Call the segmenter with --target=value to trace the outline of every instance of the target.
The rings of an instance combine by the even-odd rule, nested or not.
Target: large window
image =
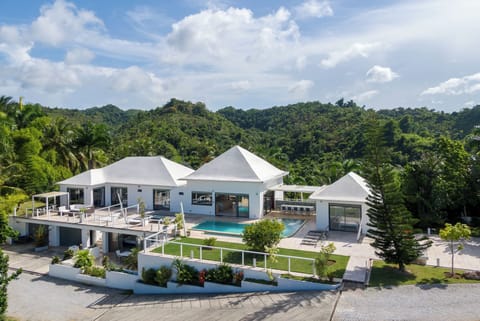
[[[154,200],[153,204],[154,210],[170,210],[170,191],[168,190],[160,190],[154,189],[153,192],[153,200]]]
[[[212,193],[210,192],[192,192],[192,205],[198,205],[211,206],[212,204]]]
[[[216,205],[215,214],[221,216],[249,217],[249,196],[246,194],[237,194],[219,193],[215,193],[215,203]]]
[[[67,192],[69,193],[70,204],[84,204],[84,189],[82,188],[67,188]]]
[[[120,196],[122,203],[123,206],[128,206],[128,195],[127,188],[125,187],[111,187],[111,205],[115,205],[120,203],[118,196],[119,197]]]
[[[93,191],[93,203],[95,207],[104,207],[105,205],[105,187],[101,187],[99,188],[95,188]]]
[[[356,205],[334,204],[330,204],[329,209],[330,229],[333,230],[356,232],[358,231],[361,221],[361,207]]]

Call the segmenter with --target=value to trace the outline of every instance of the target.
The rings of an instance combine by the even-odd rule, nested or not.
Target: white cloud
[[[241,81],[236,81],[231,83],[230,85],[232,89],[239,91],[245,91],[251,88],[251,83],[247,80],[239,80]]]
[[[103,23],[92,11],[84,10],[78,10],[74,4],[61,0],[57,0],[51,5],[46,5],[41,8],[41,15],[33,22],[31,27],[33,39],[40,42],[53,46],[57,46],[65,42],[69,42],[71,38],[81,37],[94,31],[100,30],[104,27]]]
[[[294,21],[290,19],[290,12],[281,6],[275,13],[257,18],[253,17],[253,12],[247,9],[228,8],[227,10],[204,10],[196,14],[188,16],[173,25],[171,33],[167,35],[168,53],[163,58],[165,62],[170,63],[206,66],[216,69],[224,70],[244,70],[249,67],[253,70],[267,69],[280,65],[279,61],[295,59],[293,50],[296,46],[299,38],[299,30]]]
[[[380,93],[376,90],[368,90],[370,91],[363,92],[352,97],[352,101],[353,100],[358,103],[361,103],[366,101],[369,100]]]
[[[310,17],[319,18],[326,16],[333,16],[333,10],[330,5],[329,1],[308,0],[304,2],[300,5],[295,8],[296,15],[299,19],[312,18]]]
[[[471,75],[460,78],[451,78],[445,81],[434,87],[430,87],[422,92],[421,95],[434,95],[439,94],[450,95],[454,95],[471,94],[480,91],[480,73],[476,73]]]
[[[355,43],[346,49],[333,52],[329,54],[328,58],[322,60],[321,65],[325,67],[330,68],[334,67],[340,63],[345,62],[358,57],[367,57],[375,50],[381,47],[381,43],[375,42],[373,43]]]
[[[464,105],[466,108],[470,108],[476,105],[475,102],[476,101],[471,100],[466,102],[465,101]]]
[[[95,57],[95,54],[91,51],[87,49],[83,48],[75,48],[73,49],[68,51],[65,57],[65,63],[68,64],[87,64],[91,62]]]
[[[387,67],[383,67],[378,65],[375,65],[367,71],[366,75],[367,79],[368,82],[379,83],[383,83],[390,82],[399,76],[398,75],[398,74],[392,71],[391,68]]]
[[[305,96],[308,92],[314,85],[314,82],[310,80],[300,80],[290,86],[289,85],[288,92],[297,96]]]
[[[297,58],[295,63],[296,67],[298,70],[302,70],[306,67],[307,63],[307,59],[306,56],[302,55]]]
[[[26,38],[24,28],[13,26],[0,26],[0,52],[4,53],[8,59],[10,63],[16,64],[20,63],[29,59],[30,57],[29,53],[32,48],[34,43]]]

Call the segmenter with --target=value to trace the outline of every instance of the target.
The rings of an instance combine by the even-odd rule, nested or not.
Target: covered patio
[[[289,214],[311,215],[315,214],[315,202],[308,199],[311,194],[324,188],[324,186],[291,185],[287,185],[281,184],[268,189],[274,193],[273,205],[273,209],[282,213]]]
[[[38,194],[33,195],[32,198],[32,215],[34,215],[38,216],[39,212],[46,213],[49,217],[50,215],[50,211],[53,210],[57,210],[57,206],[61,204],[57,204],[57,198],[62,196],[66,196],[67,201],[66,202],[68,208],[69,206],[70,200],[69,193],[67,192],[52,191],[54,192],[49,192]],[[35,205],[35,199],[44,199],[45,201],[45,207],[41,207],[36,210]],[[53,203],[49,204],[49,200],[52,199],[53,197]]]

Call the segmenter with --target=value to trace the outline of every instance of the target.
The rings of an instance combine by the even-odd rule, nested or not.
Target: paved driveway
[[[368,321],[381,320],[388,321],[413,320],[430,321],[476,321],[480,320],[479,304],[480,300],[480,284],[454,284],[456,285],[403,286],[379,289],[380,288],[371,288],[364,290],[347,291],[343,292],[336,308],[333,320],[338,321],[343,320]]]
[[[121,291],[103,288],[85,286],[48,277],[24,273],[19,280],[13,281],[9,287],[9,305],[7,314],[22,320],[130,320],[183,320],[244,320],[329,320],[338,294],[330,292],[311,292],[275,294],[271,293],[216,295],[160,296],[149,296],[131,295]]]

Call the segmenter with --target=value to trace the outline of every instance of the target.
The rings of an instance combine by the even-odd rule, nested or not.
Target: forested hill
[[[480,123],[480,106],[452,113],[439,112],[425,108],[403,108],[375,111],[341,100],[334,104],[310,102],[258,110],[243,110],[227,107],[215,112],[209,111],[203,103],[193,103],[172,99],[165,105],[148,111],[132,110],[125,111],[112,105],[81,110],[44,107],[38,104],[28,104],[21,106],[11,98],[2,96],[0,100],[0,195],[19,189],[29,194],[51,190],[56,182],[88,169],[104,166],[127,156],[161,155],[195,169],[233,146],[238,144],[264,158],[276,166],[291,173],[285,179],[285,183],[315,185],[329,184],[352,170],[362,174],[367,139],[365,134],[374,119],[379,120],[381,135],[390,148],[391,162],[398,171],[409,209],[419,218],[426,212],[455,216],[465,212],[479,216],[480,192],[479,129],[474,127]]]

